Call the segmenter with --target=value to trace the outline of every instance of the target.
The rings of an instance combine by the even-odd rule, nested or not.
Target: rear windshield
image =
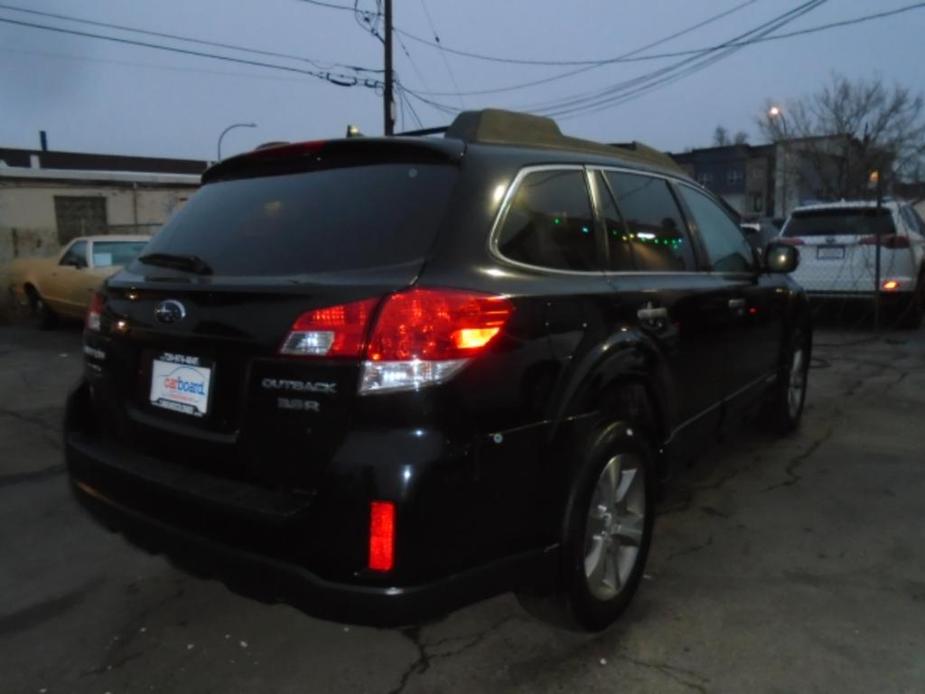
[[[892,234],[895,230],[891,213],[888,209],[861,208],[857,209],[837,209],[794,212],[781,235],[787,237],[800,237],[819,236]]]
[[[161,253],[198,256],[218,275],[250,275],[269,276],[362,269],[404,263],[424,258],[431,246],[458,173],[449,165],[388,163],[218,182],[205,185],[150,242],[144,254]]]

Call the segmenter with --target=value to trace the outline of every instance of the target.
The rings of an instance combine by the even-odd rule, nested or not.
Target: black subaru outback
[[[193,572],[218,577],[235,590],[267,600],[283,600],[324,617],[368,623],[408,623],[502,591],[554,596],[585,629],[604,628],[624,609],[639,584],[652,534],[656,488],[676,464],[761,402],[782,431],[796,427],[803,405],[812,338],[804,293],[785,275],[797,264],[796,248],[781,246],[756,254],[719,203],[660,154],[641,145],[607,146],[566,137],[548,119],[491,110],[461,114],[440,137],[356,138],[275,146],[222,161],[204,173],[202,188],[131,265],[112,278],[90,306],[85,331],[85,377],[68,399],[65,454],[75,495],[101,522]]]

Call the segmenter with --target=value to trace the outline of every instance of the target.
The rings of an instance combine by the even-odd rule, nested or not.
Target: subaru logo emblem
[[[186,310],[182,303],[176,300],[171,299],[160,302],[155,308],[154,315],[156,320],[161,323],[168,324],[178,322],[186,317]]]

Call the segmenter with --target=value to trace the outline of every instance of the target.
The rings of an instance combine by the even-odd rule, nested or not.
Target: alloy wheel
[[[609,600],[615,597],[625,586],[637,562],[643,538],[647,510],[643,465],[640,459],[630,454],[623,453],[612,457],[603,468],[593,492],[587,517],[585,537],[584,570],[589,590],[599,600]]]

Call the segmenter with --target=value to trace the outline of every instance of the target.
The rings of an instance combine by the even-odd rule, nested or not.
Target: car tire
[[[40,330],[49,330],[55,327],[57,323],[57,315],[52,311],[36,289],[31,286],[27,286],[26,292],[29,302],[31,316],[33,321]]]
[[[811,332],[807,326],[793,328],[784,348],[775,384],[771,392],[768,404],[770,421],[778,434],[786,434],[795,430],[799,425],[805,403],[811,354]]]
[[[560,579],[557,593],[551,595],[517,594],[521,605],[535,617],[558,626],[581,631],[600,631],[612,624],[628,606],[637,590],[643,574],[652,536],[655,513],[657,478],[654,452],[647,440],[646,429],[621,420],[600,428],[584,448],[573,482],[564,517],[560,547]]]

